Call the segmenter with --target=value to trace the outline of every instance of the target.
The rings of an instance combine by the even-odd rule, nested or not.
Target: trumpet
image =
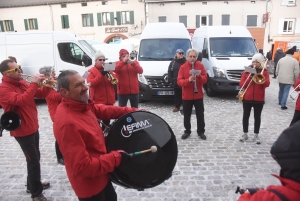
[[[108,79],[111,83],[112,84],[114,85],[118,83],[118,79],[112,76],[112,75],[109,71],[106,75]]]
[[[137,54],[138,53],[134,50],[130,53],[129,58],[129,62],[132,63],[133,63],[136,58]]]
[[[267,57],[266,59],[264,59],[261,63],[262,69],[261,73],[258,73],[253,76],[252,80],[257,84],[264,84],[266,80],[265,75],[264,77],[263,73],[266,67],[266,65],[268,61]]]
[[[300,87],[300,83],[299,86],[298,84],[290,94],[290,96],[289,94],[290,98],[292,98],[294,100],[298,98],[299,94],[300,93],[296,90]],[[295,94],[297,95],[294,95]]]
[[[39,87],[45,86],[46,87],[53,88],[57,88],[57,82],[54,80],[44,79],[46,80],[44,80],[39,83],[38,84]],[[24,76],[27,83],[31,83],[33,80],[34,76],[25,74],[22,74],[23,78]]]

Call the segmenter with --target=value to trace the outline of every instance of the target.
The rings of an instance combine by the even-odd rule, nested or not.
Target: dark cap
[[[181,49],[177,49],[176,52],[177,53],[183,53],[185,52]]]
[[[294,49],[289,49],[286,51],[286,55],[287,54],[293,55],[294,53]]]

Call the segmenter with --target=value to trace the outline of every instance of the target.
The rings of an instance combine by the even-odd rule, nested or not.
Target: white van
[[[61,70],[69,69],[76,70],[82,75],[93,65],[94,61],[95,49],[84,40],[75,34],[67,32],[55,31],[45,32],[35,31],[29,32],[8,32],[0,33],[0,62],[8,58],[8,56],[13,56],[17,58],[17,63],[21,65],[24,74],[33,75],[39,72],[39,69],[44,66],[53,66],[57,74]],[[82,58],[84,54],[87,59],[84,66]]]
[[[182,49],[186,52],[191,47],[190,36],[185,26],[181,23],[148,23],[145,27],[141,35],[140,41],[141,40],[138,53],[137,59],[143,69],[143,74],[138,75],[140,86],[140,94],[139,99],[140,101],[159,100],[173,100],[174,91],[170,84],[168,80],[168,67],[171,61],[174,57],[177,49]]]
[[[207,83],[204,87],[208,96],[213,96],[217,95],[217,92],[231,92],[238,91],[240,78],[245,66],[249,66],[251,64],[252,56],[258,52],[254,41],[249,31],[244,26],[208,26],[196,29],[193,36],[192,43],[193,47],[202,53],[202,62],[206,70],[209,77]]]

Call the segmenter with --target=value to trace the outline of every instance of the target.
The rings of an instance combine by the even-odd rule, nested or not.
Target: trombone
[[[44,86],[46,87],[53,88],[57,88],[57,82],[54,80],[52,80],[46,79],[42,81],[37,85],[40,87]],[[27,83],[31,83],[33,81],[33,77],[35,76],[24,74],[22,74],[23,78],[24,76]]]
[[[243,85],[239,91],[237,96],[236,96],[239,100],[241,103],[243,99],[243,97],[251,83],[252,83],[253,79],[251,79],[246,89],[244,89],[244,87],[248,79],[250,78],[251,74],[250,72],[249,75],[245,81]]]
[[[290,94],[290,98],[294,99],[293,100],[297,99],[299,95],[299,91],[296,90],[300,87],[300,83],[299,86],[298,84]]]

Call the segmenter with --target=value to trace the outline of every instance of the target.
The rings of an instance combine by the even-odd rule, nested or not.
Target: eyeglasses
[[[16,68],[5,71],[3,71],[7,73],[12,72],[18,72],[16,71],[21,70],[21,65],[18,65]]]
[[[189,56],[189,58],[196,58],[196,56]]]
[[[181,52],[177,54],[184,55],[182,54],[185,54]]]
[[[98,59],[98,61],[105,61],[105,59]]]

